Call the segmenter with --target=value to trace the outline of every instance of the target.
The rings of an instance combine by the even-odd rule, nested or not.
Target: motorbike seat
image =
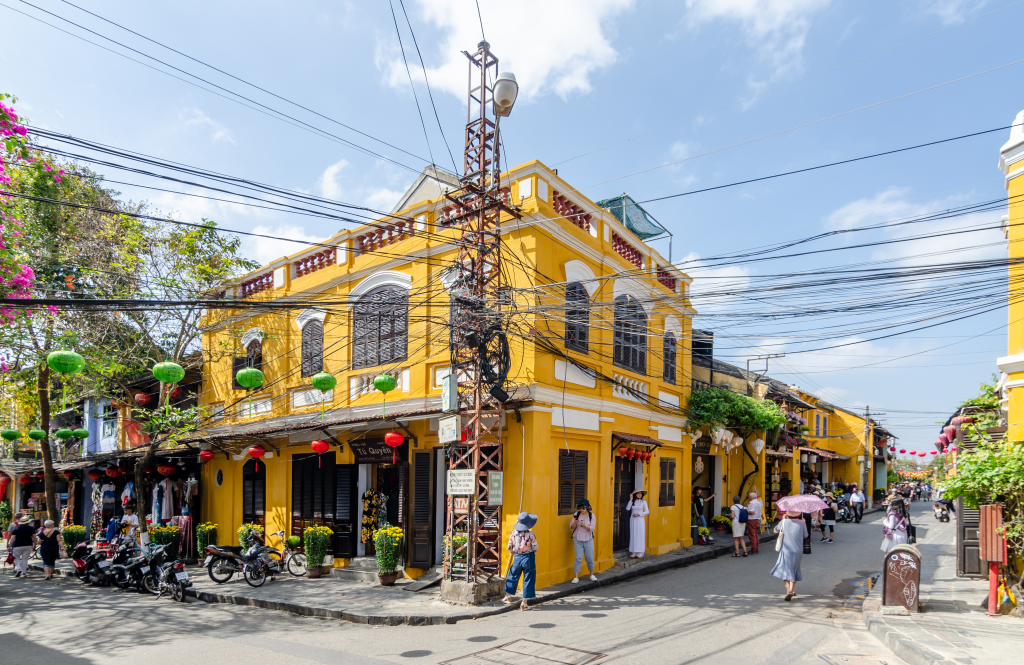
[[[221,546],[220,549],[232,552],[236,554],[242,554],[242,546]]]

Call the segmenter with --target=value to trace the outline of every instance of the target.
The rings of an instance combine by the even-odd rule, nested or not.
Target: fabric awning
[[[793,454],[790,452],[784,451],[766,450],[766,456],[773,457],[792,458]]]
[[[842,457],[837,454],[831,452],[813,448],[809,447],[802,447],[798,449],[802,452],[812,453],[816,454],[820,457],[827,459],[838,459]]]

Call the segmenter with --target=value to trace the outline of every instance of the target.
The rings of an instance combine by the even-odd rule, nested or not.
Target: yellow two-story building
[[[196,441],[217,454],[203,469],[202,518],[219,524],[222,543],[243,523],[260,522],[268,533],[300,534],[308,525],[321,524],[333,528],[333,575],[361,575],[373,550],[364,524],[379,516],[404,529],[403,573],[414,577],[443,562],[445,524],[445,447],[439,443],[442,385],[450,370],[450,281],[460,233],[450,224],[455,203],[444,195],[460,186],[455,177],[428,167],[391,214],[281,258],[231,284],[226,297],[237,299],[240,307],[210,316],[203,344],[212,361],[204,369],[202,404],[213,416]],[[520,213],[501,220],[503,282],[510,287],[508,304],[511,369],[504,384],[502,534],[508,535],[520,510],[539,515],[538,587],[573,578],[573,550],[568,524],[579,500],[588,499],[596,513],[596,568],[606,570],[629,544],[629,514],[624,510],[632,490],[645,489],[651,514],[646,517],[646,552],[661,553],[690,544],[690,441],[683,409],[689,392],[691,320],[687,278],[645,241],[658,226],[627,196],[596,204],[545,166],[534,160],[502,174],[507,199]],[[246,367],[259,367],[267,381],[248,391],[235,378]],[[337,385],[324,393],[311,385],[311,376],[330,373]],[[374,377],[392,375],[397,386],[385,396],[374,388]],[[383,445],[384,434],[395,431],[405,438],[397,449]],[[313,452],[313,441],[327,442],[327,453]]]

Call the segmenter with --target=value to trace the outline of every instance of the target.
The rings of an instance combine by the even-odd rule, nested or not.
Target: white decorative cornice
[[[565,276],[567,282],[580,282],[588,292],[589,296],[593,297],[600,287],[597,277],[589,265],[579,260],[570,260],[563,265]]]
[[[393,270],[382,270],[374,273],[370,276],[360,282],[350,291],[348,303],[350,307],[363,295],[378,287],[386,285],[392,285],[397,286],[406,290],[410,290],[412,286],[412,278],[408,274]]]
[[[1009,140],[1000,148],[999,167],[1004,173],[1008,171],[1009,167],[1013,164],[1024,159],[1024,111],[1020,111],[1017,115],[1011,128]]]
[[[999,370],[1008,374],[1024,372],[1024,354],[1018,354],[1010,356],[1002,357],[997,359],[997,366]]]
[[[264,332],[262,329],[254,327],[246,331],[241,338],[241,346],[244,348],[248,346],[253,340],[262,340],[264,337]]]
[[[327,313],[325,310],[313,308],[303,310],[297,315],[295,321],[296,325],[300,331],[304,328],[306,324],[313,320],[317,320],[323,323],[326,317]]]

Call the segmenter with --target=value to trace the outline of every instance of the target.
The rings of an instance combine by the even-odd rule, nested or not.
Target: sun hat
[[[630,496],[634,496],[638,493],[642,494],[641,495],[641,500],[648,492],[645,490],[640,489],[642,490],[636,490],[632,492]]]
[[[835,498],[834,494],[830,491],[831,492],[827,492],[823,495],[826,497],[834,499]]]
[[[588,510],[592,510],[591,504],[588,500],[584,498],[579,501],[576,506],[577,509],[581,507],[581,506],[585,506]]]
[[[29,515],[23,515],[18,522],[20,524],[28,524],[32,522],[32,517]]]
[[[518,521],[513,528],[517,531],[528,531],[538,522],[538,516],[527,512],[521,512],[518,517]]]

